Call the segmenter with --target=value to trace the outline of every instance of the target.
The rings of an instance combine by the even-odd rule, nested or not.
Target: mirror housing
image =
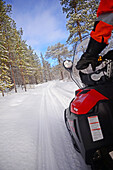
[[[72,72],[73,62],[70,60],[65,60],[64,62],[63,60],[63,65],[66,70],[70,72]]]

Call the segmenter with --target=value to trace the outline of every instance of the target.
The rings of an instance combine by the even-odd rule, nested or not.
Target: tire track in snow
[[[57,81],[53,81],[55,82],[50,82],[39,85],[34,89],[30,90],[26,93],[12,94],[1,101],[0,126],[1,131],[0,136],[0,170],[88,170],[88,169],[80,155],[74,149],[68,132],[65,126],[64,120],[63,116],[64,110],[68,105],[72,97],[71,93],[69,92],[71,88],[68,89],[71,83],[70,83],[64,87],[64,83]],[[66,87],[69,91],[62,90],[62,88]]]
[[[73,168],[75,169],[76,167],[76,170],[90,170],[90,167],[85,164],[83,159],[80,154],[76,152],[74,148],[73,149],[72,141],[69,140],[70,138],[69,132],[68,135],[66,132],[64,136],[64,141],[66,141],[66,145],[68,145],[65,149],[66,152],[66,148],[69,149],[68,152],[68,157],[70,157],[69,161],[72,163],[70,164],[74,166],[70,168],[74,169]],[[61,104],[64,109],[63,110],[63,114],[64,114],[64,110],[68,105],[69,107],[69,104],[72,99],[72,92],[66,90],[66,91],[65,93],[64,89],[60,88],[54,85],[56,85],[55,83],[51,89],[50,88],[52,98],[54,95],[54,99],[56,97],[57,102],[54,103],[58,103],[59,100],[60,106]],[[64,115],[62,121],[63,120],[62,126],[63,124],[64,126],[63,122],[64,124]],[[64,134],[64,127],[62,129]],[[66,130],[67,133],[67,128],[65,128]],[[71,158],[72,155],[72,160]],[[56,113],[58,113],[57,111]],[[65,96],[67,97],[64,97]]]
[[[66,103],[67,102],[62,101],[64,95],[54,89],[56,88],[56,82],[50,82],[43,91],[42,100],[41,98],[40,115],[40,121],[39,132],[40,130],[39,137],[39,148],[40,146],[38,157],[38,169],[41,170],[68,170],[87,170],[87,167],[82,159],[80,154],[76,153],[75,149],[74,149],[72,144],[71,139],[64,124],[63,115],[64,110]],[[70,97],[67,97],[68,101],[70,100]]]
[[[52,149],[51,139],[49,126],[47,125],[49,125],[47,109],[47,103],[46,101],[48,97],[47,96],[47,89],[46,87],[43,91],[41,102],[40,108],[40,112],[39,129],[39,133],[38,148],[39,146],[38,151],[38,170],[49,170],[58,169],[55,167],[57,167],[54,157],[54,155]]]
[[[57,98],[55,99],[56,95],[55,97],[51,91],[50,89],[49,93],[51,100],[53,100],[54,112],[56,118],[56,122],[55,123],[57,124],[55,130],[56,134],[55,136],[53,132],[52,135],[53,137],[54,135],[53,142],[54,144],[57,140],[57,145],[52,146],[54,147],[54,150],[56,154],[57,160],[60,160],[58,161],[59,167],[60,168],[58,169],[67,170],[69,169],[74,170],[76,166],[76,170],[77,168],[77,164],[80,162],[76,160],[78,159],[73,159],[73,155],[76,155],[75,152],[74,148],[73,150],[73,145],[72,145],[70,137],[67,131],[66,132],[67,128],[66,130],[63,119],[63,115],[64,105],[62,108],[62,104],[59,102],[58,102]],[[59,137],[59,139],[56,140],[56,135],[58,139]],[[80,169],[80,164],[79,167],[78,169]],[[63,164],[61,163],[64,162]],[[60,109],[59,107],[60,105]],[[78,156],[74,156],[76,157]],[[53,99],[54,98],[54,101]]]

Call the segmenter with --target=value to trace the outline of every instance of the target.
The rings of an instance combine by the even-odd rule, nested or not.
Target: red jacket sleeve
[[[97,16],[98,18],[101,14],[106,13],[113,13],[113,0],[101,0],[97,11]]]
[[[101,0],[97,11],[97,15],[98,19],[97,17],[98,24],[96,24],[96,26],[93,31],[92,31],[90,35],[91,35],[92,38],[101,43],[102,42],[106,43],[107,45],[108,43],[108,39],[110,38],[112,30],[113,30],[113,0]]]

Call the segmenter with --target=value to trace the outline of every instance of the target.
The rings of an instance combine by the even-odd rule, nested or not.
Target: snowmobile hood
[[[76,96],[72,102],[71,101],[71,106],[70,108],[72,113],[79,115],[87,114],[97,103],[98,101],[103,100],[109,100],[109,99],[94,89],[87,89],[83,90],[80,90],[80,92],[78,92]]]

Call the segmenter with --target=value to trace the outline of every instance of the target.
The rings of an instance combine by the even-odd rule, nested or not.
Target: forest
[[[12,6],[9,4],[6,5],[5,1],[0,0],[0,91],[4,97],[5,92],[7,92],[14,89],[17,94],[19,85],[27,91],[27,84],[37,84],[57,79],[61,79],[62,80],[67,77],[69,78],[69,73],[63,68],[62,63],[66,58],[71,59],[74,54],[75,54],[75,50],[78,44],[79,44],[90,35],[90,31],[93,27],[94,22],[96,17],[96,11],[98,7],[98,1],[92,0],[59,0],[60,5],[61,3],[62,12],[66,13],[66,18],[67,22],[66,27],[69,32],[69,36],[65,44],[62,44],[59,42],[48,47],[46,52],[44,55],[40,51],[40,56],[36,54],[31,46],[27,45],[26,40],[22,39],[23,31],[22,27],[17,31],[16,22],[11,18]],[[56,65],[52,66],[48,59],[55,60]],[[68,50],[68,44],[72,46],[72,50]]]

